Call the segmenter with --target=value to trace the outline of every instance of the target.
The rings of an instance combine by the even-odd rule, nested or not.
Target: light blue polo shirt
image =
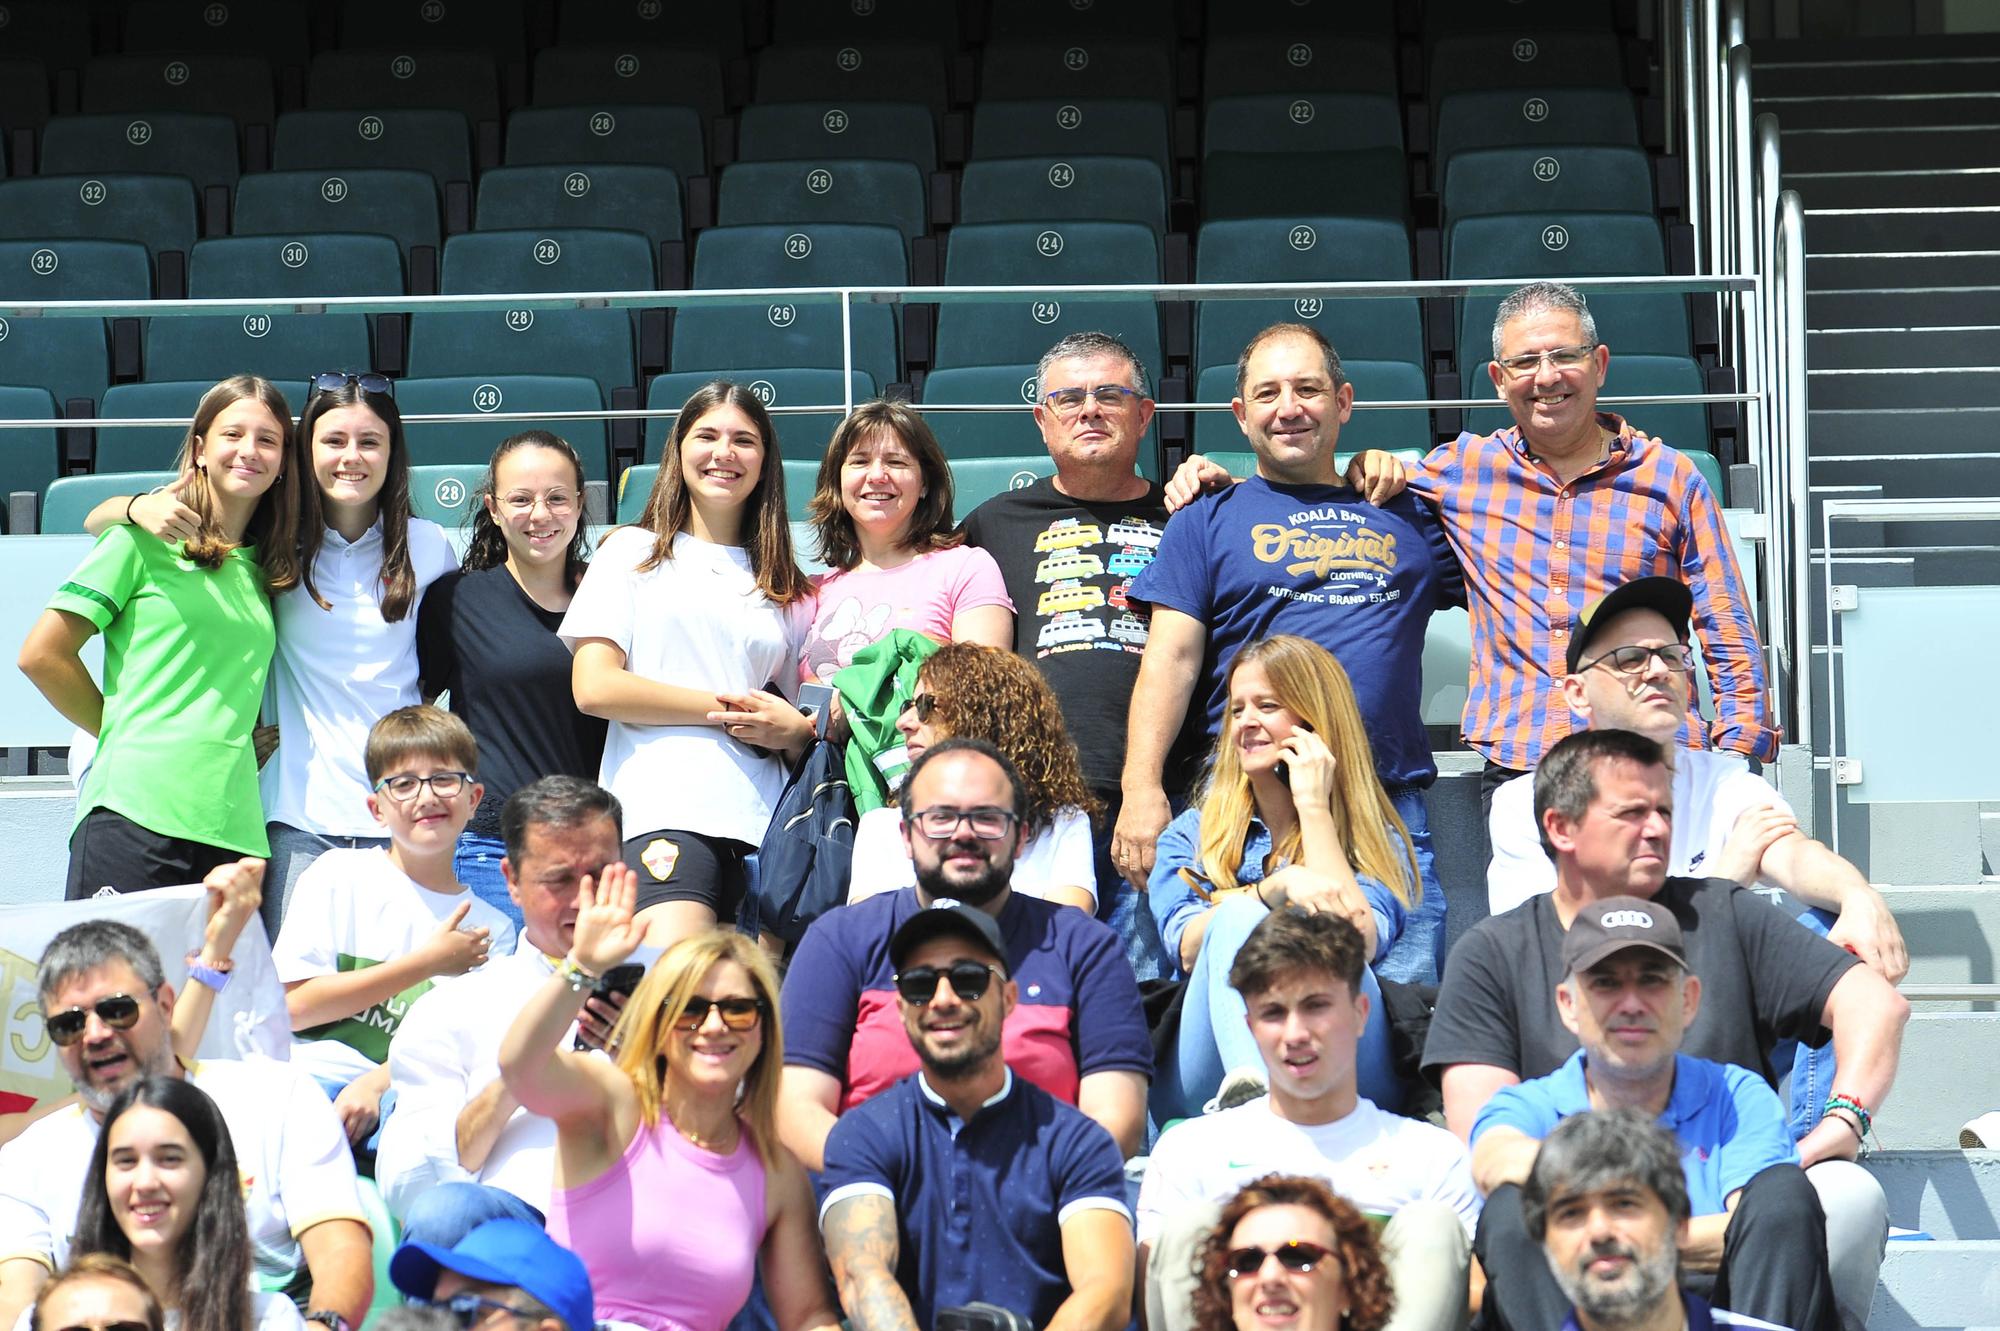
[[[1725,1200],[1768,1166],[1800,1163],[1780,1100],[1767,1083],[1743,1067],[1677,1054],[1675,1079],[1669,1102],[1657,1122],[1678,1138],[1692,1216],[1719,1214],[1726,1210]],[[1562,1119],[1591,1109],[1585,1075],[1585,1052],[1579,1049],[1554,1073],[1500,1089],[1480,1111],[1471,1134],[1474,1144],[1489,1127],[1508,1126],[1536,1139],[1545,1138]]]

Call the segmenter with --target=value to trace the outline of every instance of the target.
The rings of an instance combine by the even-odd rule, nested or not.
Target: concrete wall
[[[67,845],[75,808],[74,790],[67,778],[13,778],[0,780],[0,853],[7,861],[0,873],[0,905],[62,899],[68,859]]]

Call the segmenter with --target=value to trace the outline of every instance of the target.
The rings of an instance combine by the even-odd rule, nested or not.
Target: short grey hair
[[[1587,1111],[1564,1119],[1544,1139],[1521,1192],[1522,1220],[1531,1238],[1540,1243],[1545,1238],[1549,1205],[1568,1195],[1596,1191],[1621,1183],[1636,1184],[1657,1196],[1676,1225],[1689,1218],[1690,1204],[1676,1140],[1652,1116],[1637,1109]]]
[[[1046,381],[1053,366],[1063,360],[1103,357],[1110,357],[1126,362],[1132,386],[1143,395],[1149,395],[1145,368],[1133,350],[1116,336],[1099,331],[1084,331],[1067,335],[1048,349],[1038,362],[1036,376],[1036,394],[1038,401],[1046,396]]]
[[[1598,341],[1597,327],[1581,292],[1566,283],[1555,281],[1537,281],[1518,288],[1504,298],[1496,309],[1491,333],[1492,357],[1497,361],[1502,355],[1504,327],[1516,319],[1532,313],[1561,312],[1572,314],[1578,319],[1585,342],[1594,346]]]
[[[58,933],[48,944],[39,961],[37,979],[39,997],[44,1006],[57,990],[74,977],[117,960],[126,961],[151,996],[166,982],[162,962],[152,942],[142,932],[118,920],[96,919],[72,925]]]
[[[1348,382],[1340,356],[1329,340],[1316,327],[1300,322],[1280,322],[1268,326],[1258,332],[1246,343],[1238,358],[1235,377],[1235,396],[1242,398],[1247,382],[1248,366],[1253,355],[1265,343],[1284,337],[1297,337],[1313,343],[1321,354],[1325,374],[1332,390],[1336,392]]]

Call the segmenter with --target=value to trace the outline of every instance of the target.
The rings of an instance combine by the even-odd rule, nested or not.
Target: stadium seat
[[[359,169],[333,175],[325,171],[278,171],[248,174],[241,180],[234,203],[233,232],[238,235],[267,235],[294,232],[388,234],[398,242],[407,261],[413,248],[427,247],[435,251],[441,240],[436,188],[430,177],[418,171]]]
[[[395,385],[398,406],[403,415],[540,411],[559,412],[602,411],[605,406],[605,393],[594,379],[580,376],[492,374],[438,378],[405,378]],[[535,419],[420,423],[405,425],[412,460],[423,464],[484,465],[500,442],[513,434],[532,429],[545,429],[571,442],[584,462],[587,480],[604,480],[610,475],[607,427],[603,419]]]
[[[1601,395],[1699,394],[1707,391],[1702,372],[1693,360],[1684,356],[1626,354],[1614,349]],[[1700,403],[1661,403],[1603,408],[1624,416],[1638,429],[1684,452],[1714,453],[1707,406]],[[1474,409],[1467,413],[1466,428],[1485,435],[1513,423],[1511,415],[1504,407]],[[1467,397],[1498,397],[1484,364],[1470,367],[1463,377]],[[1713,482],[1719,486],[1719,470]]]
[[[1174,51],[1170,44],[1126,35],[1054,40],[1044,34],[1027,41],[996,41],[986,46],[980,68],[979,88],[981,100],[1104,98],[1160,98],[1172,101],[1175,77]]]
[[[1093,220],[1137,223],[1160,235],[1167,229],[1167,189],[1157,162],[1141,157],[1078,155],[1066,158],[1002,158],[968,163],[962,173],[958,219],[964,223]]]
[[[539,107],[593,107],[639,104],[685,106],[693,109],[706,121],[724,113],[723,73],[712,52],[681,47],[629,46],[548,47],[535,53],[532,82],[532,104]]]
[[[453,182],[469,182],[473,176],[470,130],[461,113],[439,110],[387,110],[364,113],[314,110],[280,114],[274,136],[273,167],[278,170],[349,171],[361,169],[408,169],[428,173],[440,189]]]
[[[963,460],[991,457],[1016,457],[1038,447],[1042,438],[1031,411],[1036,404],[1036,364],[937,369],[927,376],[924,385],[925,417],[953,464]],[[1139,472],[1156,479],[1161,471],[1157,427],[1151,427],[1140,441]],[[932,411],[927,408],[952,404],[982,405],[1019,404],[1017,412],[962,412]]]
[[[1448,93],[1438,103],[1433,154],[1442,168],[1457,153],[1475,148],[1554,144],[1604,144],[1640,146],[1636,107],[1630,93],[1622,89],[1590,88],[1535,88]]]
[[[922,41],[950,51],[959,47],[960,39],[957,5],[931,0],[850,0],[846,4],[817,0],[773,0],[773,37],[779,43],[823,42],[856,43],[887,40]]]
[[[1372,448],[1423,454],[1435,441],[1429,409],[1362,409],[1359,404],[1339,433],[1338,448],[1344,455]],[[1420,401],[1431,396],[1424,373],[1417,365],[1393,361],[1343,361],[1343,371],[1355,386],[1357,401]],[[1211,455],[1218,449],[1242,449],[1246,442],[1233,413],[1202,412],[1197,415],[1194,436],[1196,450]],[[1202,402],[1226,402],[1234,398],[1236,368],[1233,364],[1207,366],[1199,376],[1196,398]]]
[[[1246,478],[1256,473],[1257,461],[1255,453],[1246,449],[1239,449],[1227,451],[1203,452],[1205,457],[1223,467],[1234,477]],[[1337,466],[1343,471],[1354,455],[1346,449],[1347,439],[1344,428],[1336,455]],[[1409,449],[1392,450],[1401,461],[1412,462],[1422,459],[1425,450]],[[1239,446],[1245,441],[1239,430],[1234,437]],[[1234,427],[1233,416],[1229,422]],[[1458,720],[1455,714],[1451,720]]]
[[[1171,166],[1169,127],[1165,105],[1157,100],[1078,99],[1068,100],[1032,100],[978,103],[972,115],[971,160],[1019,157],[1060,160],[1076,154],[1135,156],[1154,161],[1166,178]]]
[[[773,420],[783,457],[816,465],[843,416],[843,383],[839,369],[748,369],[721,376],[713,372],[682,372],[655,376],[648,389],[647,406],[650,410],[678,410],[695,391],[718,377],[729,378],[749,388],[769,408],[828,404],[832,409],[822,412],[773,411]],[[654,456],[663,446],[675,423],[675,417],[653,417],[646,420],[646,456]],[[868,375],[856,370],[847,387],[855,404],[877,396],[876,382]]]
[[[914,165],[900,161],[857,159],[818,159],[807,161],[734,163],[722,169],[718,187],[717,220],[720,225],[779,225],[791,223],[877,223],[895,227],[907,241],[926,234],[927,194],[926,180]]]
[[[231,373],[251,372],[281,384],[299,382],[330,368],[373,366],[369,318],[363,313],[334,312],[319,314],[254,314],[158,318],[149,322],[146,365],[150,377],[170,380],[219,379]],[[385,236],[292,234],[279,236],[223,237],[197,242],[190,260],[189,292],[195,298],[290,298],[353,295],[403,295],[401,255],[394,241]]]
[[[305,65],[311,41],[306,0],[237,0],[236,4],[205,0],[136,0],[125,7],[120,50],[128,54],[184,53],[191,50],[262,56],[278,67]]]
[[[151,381],[111,385],[105,392],[98,413],[106,419],[165,419],[179,423],[157,426],[106,427],[98,429],[94,463],[96,472],[139,472],[173,467],[200,399],[215,381],[205,379],[188,381]],[[292,408],[303,407],[304,389],[300,384],[278,385]]]
[[[936,131],[931,113],[924,105],[914,102],[858,101],[850,103],[812,102],[760,103],[745,107],[738,123],[738,159],[745,161],[815,161],[831,159],[888,159],[909,162],[926,175],[937,168]]]
[[[1646,276],[1666,273],[1664,244],[1658,218],[1652,214],[1592,213],[1581,214],[1527,213],[1465,218],[1451,225],[1445,233],[1446,275],[1457,278],[1557,278],[1587,276]],[[1601,339],[1617,353],[1690,354],[1687,299],[1679,293],[1632,292],[1586,292]],[[1492,319],[1498,296],[1472,296],[1462,300],[1460,340],[1462,373],[1490,357]]]
[[[755,86],[760,102],[801,101],[840,105],[853,101],[882,100],[923,103],[935,118],[944,115],[950,100],[948,63],[939,47],[900,37],[896,40],[832,41],[773,46],[758,53],[755,63]]]
[[[228,116],[165,111],[139,114],[53,116],[43,130],[40,167],[44,175],[99,175],[104,173],[178,175],[190,179],[197,189],[234,185],[240,172],[236,125]]]
[[[1204,94],[1210,98],[1242,95],[1335,92],[1398,95],[1400,91],[1394,44],[1389,40],[1314,33],[1247,33],[1231,30],[1228,35],[1213,35],[1204,45]]]
[[[0,424],[0,520],[5,520],[8,497],[17,492],[40,493],[57,478],[59,467],[57,435],[53,428],[7,428]],[[62,413],[46,389],[37,387],[0,386],[0,421],[59,419]]]
[[[341,0],[339,24],[340,46],[351,49],[369,46],[429,51],[446,50],[487,52],[502,61],[521,60],[526,40],[526,0],[345,0]]]
[[[1622,89],[1625,85],[1622,48],[1616,35],[1608,30],[1566,30],[1566,26],[1538,30],[1512,23],[1503,29],[1480,32],[1458,32],[1439,37],[1430,49],[1428,86],[1434,98],[1447,91],[1536,87],[1596,86]]]
[[[989,38],[994,41],[1084,37],[1115,37],[1165,28],[1171,31],[1171,9],[1163,12],[1155,0],[1089,0],[1088,4],[1070,0],[1005,0],[994,5],[989,22]]]
[[[1374,148],[1403,148],[1401,107],[1393,95],[1342,92],[1239,95],[1211,99],[1205,107],[1203,137],[1204,152],[1322,152]]]
[[[50,114],[50,94],[48,73],[39,60],[0,58],[0,129],[10,133],[18,131],[39,132]]]
[[[197,236],[197,199],[189,180],[176,176],[106,174],[101,176],[43,176],[0,180],[0,239],[34,239],[46,236],[138,242],[157,260],[163,253],[187,254]]]
[[[1344,281],[1409,280],[1413,272],[1409,234],[1400,222],[1363,218],[1303,217],[1288,219],[1247,219],[1204,223],[1197,237],[1196,276],[1199,282]],[[1322,332],[1344,358],[1424,362],[1421,321],[1417,302],[1412,298],[1302,297],[1291,300],[1205,301],[1196,312],[1195,365],[1233,365],[1243,346],[1261,328],[1280,321],[1306,322]]]
[[[724,61],[741,54],[745,45],[745,28],[739,0],[706,0],[698,4],[675,4],[660,0],[560,0],[556,7],[556,38],[562,45],[631,44],[674,45],[711,50]]]
[[[1444,171],[1442,210],[1446,221],[1495,212],[1586,211],[1652,212],[1655,207],[1651,167],[1645,151],[1635,147],[1600,145],[1548,145],[1540,146],[1475,149],[1455,153]]]
[[[802,224],[795,226],[716,227],[703,232],[697,240],[693,268],[696,289],[907,285],[908,262],[901,234],[887,226]],[[843,366],[840,307],[837,303],[781,300],[759,307],[685,307],[676,312],[671,369],[734,372],[744,367],[786,366],[837,369]],[[853,366],[884,385],[901,379],[895,309],[889,306],[859,303],[852,306]]]
[[[651,105],[596,108],[526,108],[514,111],[507,119],[504,162],[508,165],[560,165],[629,164],[672,168],[683,181],[705,174],[707,161],[703,123],[698,113],[689,107]]]
[[[10,57],[39,59],[49,70],[80,69],[92,53],[91,9],[72,0],[16,0],[8,5],[9,19],[6,32],[7,52]]]
[[[1511,0],[1500,6],[1489,0],[1428,0],[1423,10],[1427,32],[1439,34],[1486,29],[1525,31],[1590,28],[1609,29],[1615,24],[1615,12],[1612,0]]]
[[[487,462],[428,463],[412,465],[409,480],[412,516],[435,522],[448,531],[463,529],[469,532],[472,517],[476,509],[475,496],[484,479]]]
[[[276,115],[275,85],[270,63],[262,55],[202,53],[106,56],[94,59],[83,69],[80,110],[91,114],[173,112],[209,113],[230,116],[240,125],[271,125]]]
[[[1403,222],[1409,215],[1407,160],[1401,148],[1386,147],[1328,152],[1211,152],[1203,158],[1202,212],[1204,221],[1271,216],[1276,210],[1272,194],[1280,187],[1286,207],[1303,215],[1392,218]]]
[[[306,106],[311,110],[370,111],[384,108],[458,111],[473,123],[499,120],[500,98],[498,77],[491,58],[479,52],[387,49],[375,44],[366,49],[323,50],[313,58],[308,74]]]
[[[1055,474],[1055,465],[1045,451],[1009,457],[974,458],[952,462],[951,469],[954,486],[954,516],[962,518],[988,499],[1011,489],[1025,488],[1041,478]]]
[[[633,315],[622,309],[516,310],[417,314],[412,320],[409,372],[412,377],[488,376],[498,374],[551,374],[593,377],[608,394],[635,381]],[[546,231],[493,231],[454,236],[447,239],[442,264],[442,294],[513,293],[647,290],[653,286],[653,257],[643,236],[624,232],[551,229]]]
[[[143,301],[151,298],[150,266],[145,248],[132,241],[82,240],[0,241],[0,301],[107,300]],[[0,383],[43,387],[60,406],[72,399],[99,399],[109,382],[110,362],[105,323],[96,319],[56,318],[0,318]]]
[[[1397,32],[1397,0],[1206,0],[1206,31],[1278,35],[1289,39],[1318,38],[1394,40]]]
[[[87,516],[97,505],[114,496],[141,494],[176,480],[178,471],[157,471],[106,472],[53,478],[48,484],[43,500],[38,530],[42,534],[84,534]],[[6,414],[5,395],[19,390],[0,389],[0,418]],[[14,440],[9,438],[10,453]]]
[[[506,166],[489,170],[479,178],[474,223],[477,230],[571,228],[593,228],[631,231],[644,235],[657,256],[661,245],[684,240],[680,184],[673,172],[666,167],[607,164],[583,166]]]
[[[1159,243],[1151,231],[1129,222],[967,224],[954,228],[948,240],[945,283],[950,286],[1122,283],[1152,284],[1161,281]],[[1049,345],[1066,333],[1095,329],[1111,332],[1131,347],[1156,383],[1163,365],[1158,312],[1151,300],[1040,299],[1028,293],[1012,299],[941,304],[939,308],[935,365],[939,368],[979,365],[1015,365],[1037,361]]]
[[[795,551],[802,565],[808,562],[809,550],[796,548],[810,536],[800,528],[807,520],[807,506],[815,491],[818,462],[787,459],[781,465],[788,519],[792,525]],[[639,519],[656,481],[659,463],[643,463],[626,468],[620,477],[615,509],[617,522],[623,524],[634,523]]]

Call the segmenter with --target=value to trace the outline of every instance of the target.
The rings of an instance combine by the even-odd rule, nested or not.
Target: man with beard
[[[822,1169],[827,1138],[838,1116],[916,1071],[921,1059],[903,1031],[889,940],[911,917],[944,899],[962,903],[993,919],[1021,999],[1005,1017],[1000,1037],[1005,1060],[1022,1077],[1104,1125],[1128,1156],[1141,1148],[1152,1050],[1136,984],[1116,933],[1083,912],[1010,892],[1011,870],[1024,836],[1024,795],[1011,762],[985,740],[951,739],[925,750],[904,783],[900,797],[905,841],[916,869],[916,887],[879,894],[829,912],[810,926],[789,966],[782,995],[785,1066],[780,1088],[779,1127],[784,1142],[812,1171]]]
[[[1008,1309],[1051,1331],[1118,1331],[1130,1322],[1134,1248],[1120,1152],[1103,1127],[1035,1085],[1016,1079],[1001,1055],[1004,1022],[1019,1006],[1019,986],[1009,972],[1009,948],[994,917],[971,905],[943,899],[909,914],[888,942],[902,1026],[922,1068],[839,1120],[826,1140],[821,1226],[844,1312],[857,1331],[915,1331],[933,1326],[938,1309],[984,1302]]]
[[[1577,1115],[1561,1122],[1542,1145],[1522,1191],[1522,1209],[1528,1233],[1543,1246],[1550,1272],[1572,1307],[1562,1331],[1705,1331],[1718,1325],[1786,1331],[1775,1324],[1732,1313],[1677,1288],[1678,1244],[1686,1241],[1690,1206],[1674,1139],[1639,1109],[1615,1109]]]

